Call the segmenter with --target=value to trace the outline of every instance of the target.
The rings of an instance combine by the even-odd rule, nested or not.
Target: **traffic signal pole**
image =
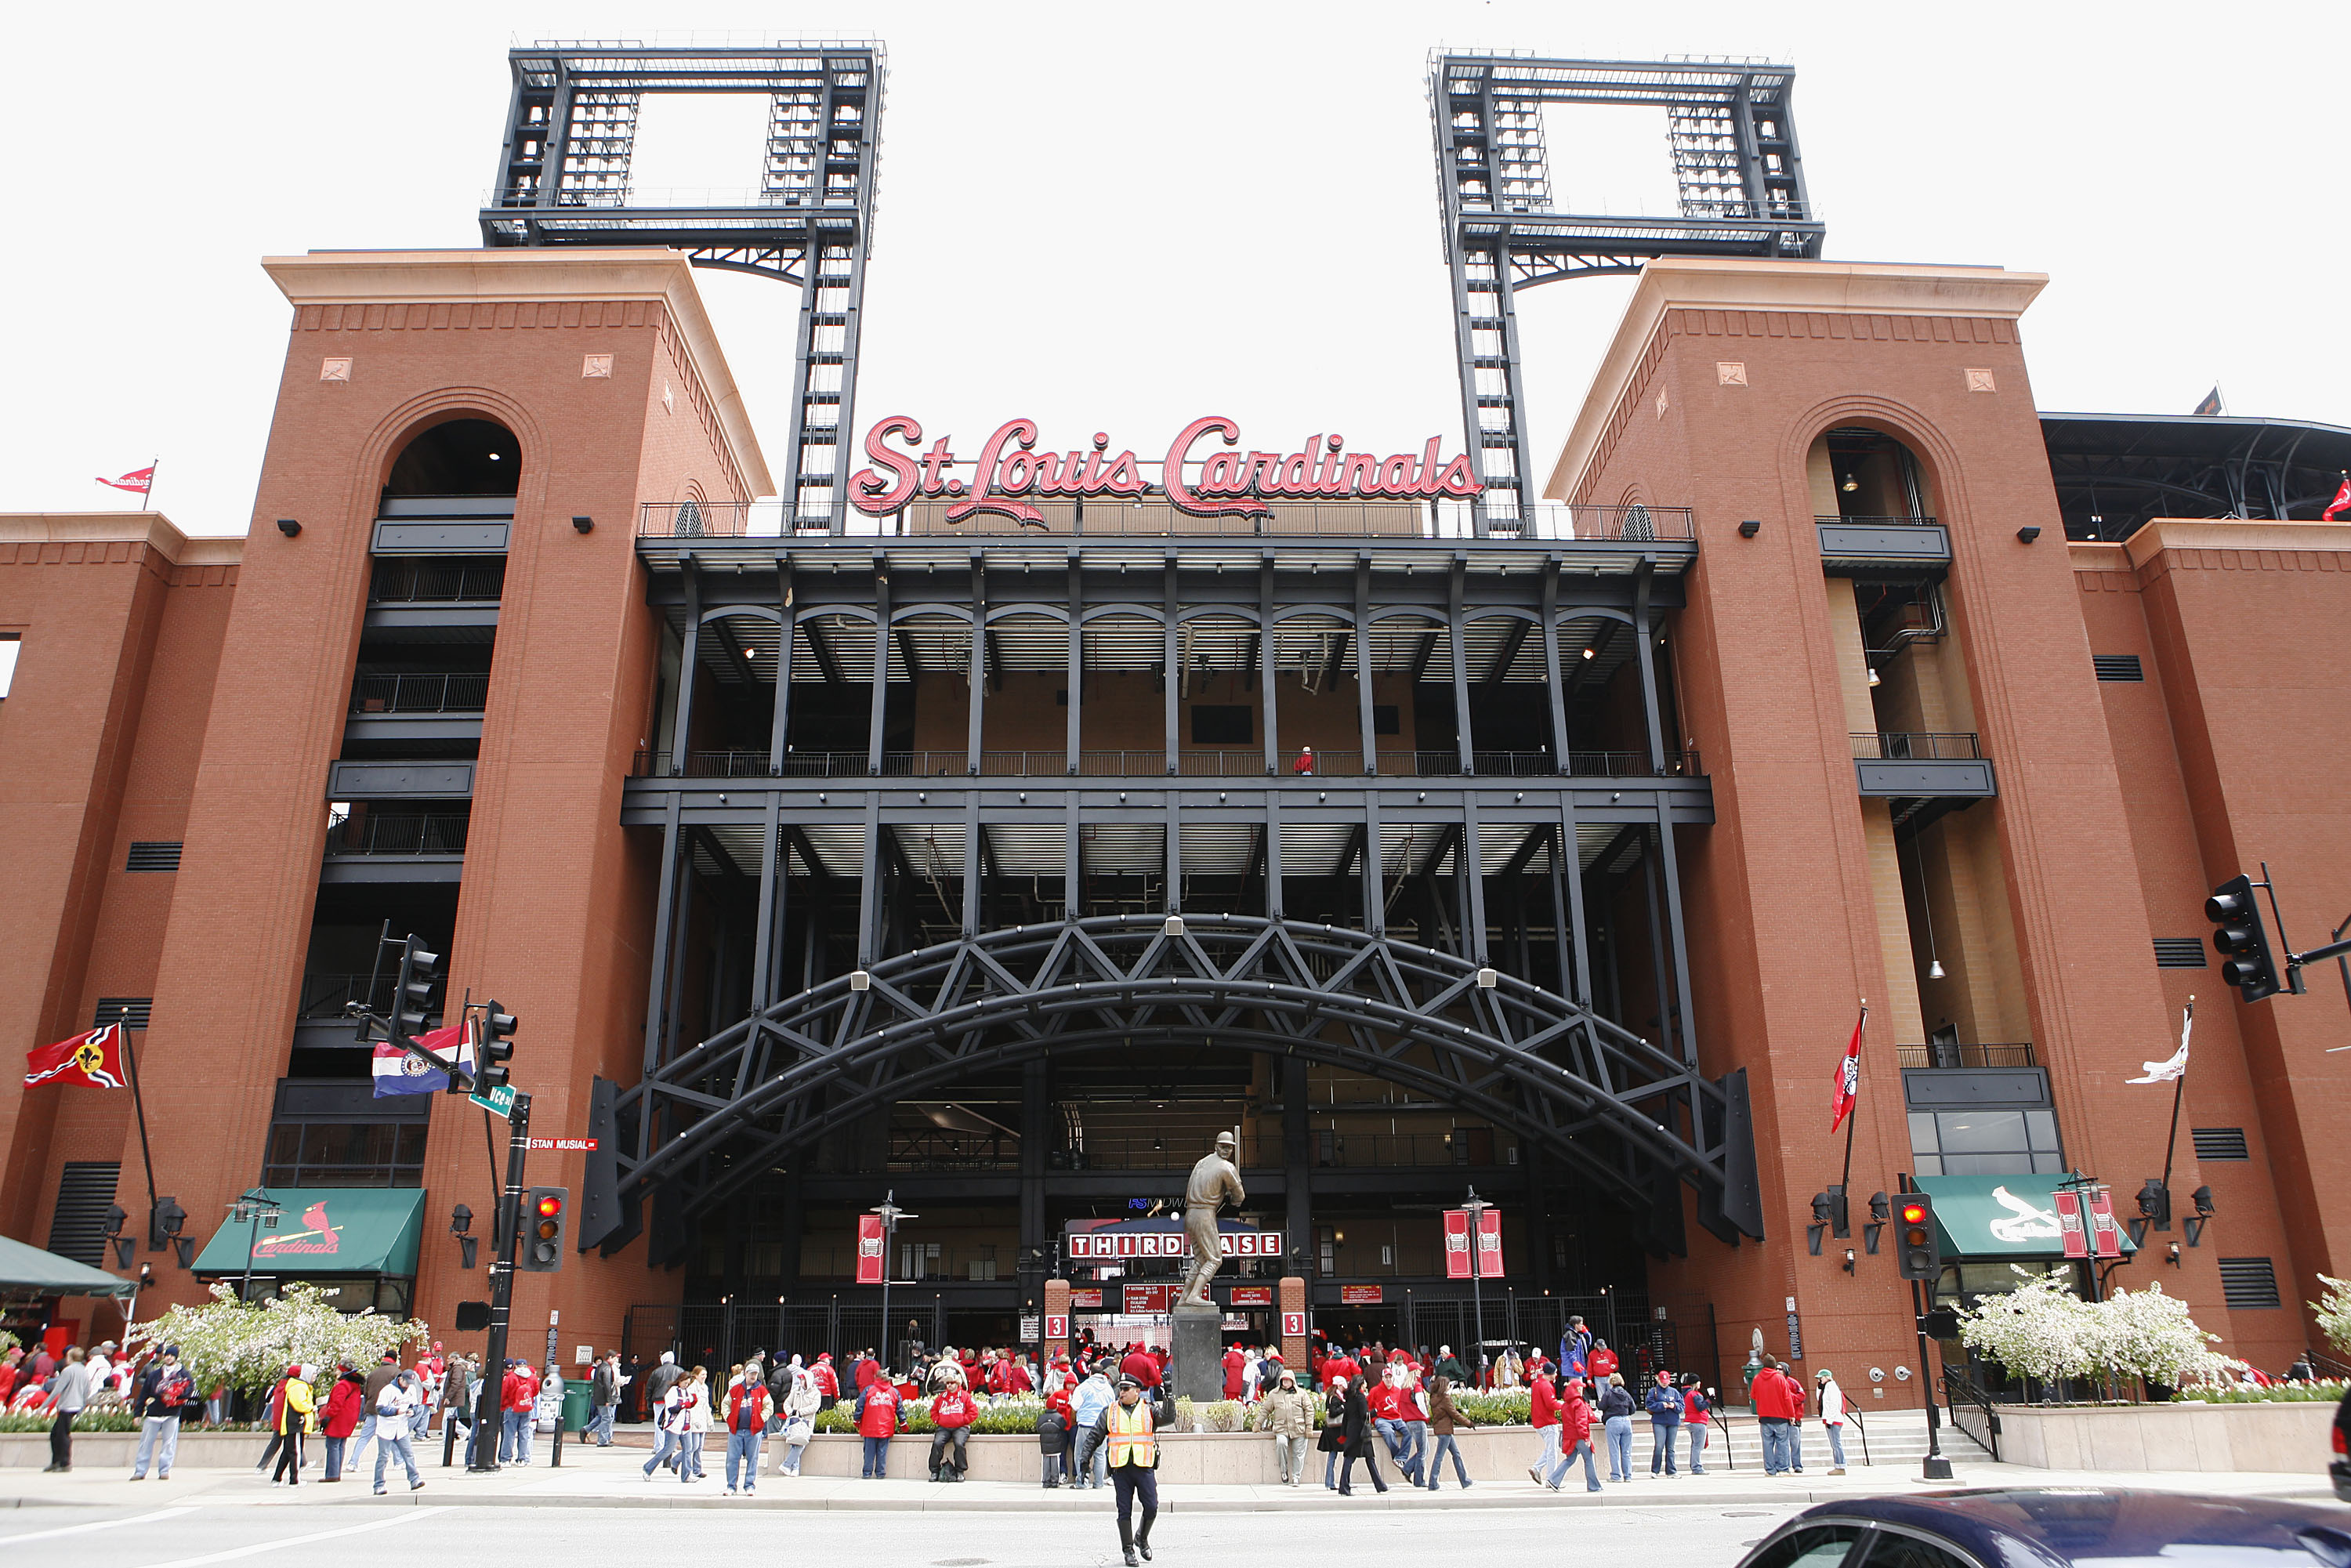
[[[1923,1283],[1913,1280],[1914,1311],[1917,1331],[1920,1379],[1925,1396],[1927,1423],[1929,1440],[1928,1451],[1923,1461],[1922,1477],[1928,1480],[1949,1480],[1954,1477],[1950,1462],[1939,1448],[1939,1418],[1935,1398],[1935,1379],[1929,1375],[1928,1345],[1925,1322],[1927,1301]]]
[[[472,1473],[495,1473],[500,1467],[497,1459],[513,1283],[522,1228],[522,1191],[528,1142],[530,1095],[517,1092],[508,1115],[510,1130],[505,1181],[497,1209],[496,1256],[491,1268],[491,1319],[476,1402],[472,1458],[466,1469]]]

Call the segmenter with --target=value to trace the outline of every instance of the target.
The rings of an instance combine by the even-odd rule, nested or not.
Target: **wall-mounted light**
[[[1852,1248],[1846,1248],[1844,1254],[1843,1270],[1849,1274],[1854,1274],[1855,1270],[1855,1252]]]
[[[1876,669],[1873,667],[1868,670],[1867,684],[1872,687],[1879,686],[1882,683],[1881,676]]]
[[[1171,913],[1166,916],[1163,925],[1163,935],[1172,937],[1179,937],[1185,935],[1185,922],[1180,915]]]
[[[2040,526],[2027,525],[2018,528],[2016,537],[2021,542],[2029,544],[2036,540],[2043,531]]]
[[[1850,494],[1857,491],[1859,487],[1857,477],[1849,473],[1841,484],[1840,488],[1843,492]]]
[[[1481,989],[1493,989],[1497,988],[1499,979],[1498,972],[1492,967],[1482,967],[1477,970],[1475,978],[1477,987]]]
[[[2180,1245],[2176,1241],[2168,1244],[2167,1251],[2167,1261],[2175,1268],[2183,1267]]]
[[[848,977],[850,988],[852,992],[862,993],[870,991],[872,981],[870,971],[861,968],[851,972]]]
[[[576,515],[571,517],[572,526],[579,534],[585,535],[592,531],[594,525],[592,517],[584,515]]]
[[[292,539],[301,532],[301,524],[297,519],[281,517],[277,520],[277,527],[285,537]]]
[[[1757,519],[1741,520],[1738,527],[1738,532],[1743,538],[1752,538],[1760,533],[1761,522]]]

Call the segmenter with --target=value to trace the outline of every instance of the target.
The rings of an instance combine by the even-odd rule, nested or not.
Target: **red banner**
[[[1444,1212],[1444,1247],[1447,1278],[1451,1279],[1467,1279],[1471,1277],[1470,1228],[1468,1212],[1464,1209],[1448,1209]]]
[[[1236,1286],[1231,1288],[1229,1304],[1234,1307],[1270,1307],[1273,1305],[1273,1288],[1270,1286]]]
[[[1489,1208],[1481,1212],[1478,1249],[1477,1277],[1488,1279],[1499,1278],[1504,1272],[1501,1228],[1501,1217],[1498,1209]]]
[[[1376,1285],[1343,1285],[1341,1289],[1341,1300],[1343,1304],[1378,1305],[1383,1303],[1383,1287]]]
[[[2062,1189],[2053,1193],[2053,1199],[2061,1230],[2064,1255],[2069,1259],[2085,1258],[2090,1255],[2084,1222],[2079,1193]]]
[[[2110,1193],[2098,1189],[2090,1198],[2092,1256],[2097,1258],[2122,1257],[2122,1236],[2115,1218]]]
[[[1177,1291],[1177,1287],[1165,1284],[1152,1285],[1129,1285],[1123,1288],[1123,1308],[1125,1314],[1135,1315],[1164,1313],[1169,1311],[1171,1302]]]
[[[879,1285],[884,1281],[886,1260],[883,1218],[880,1215],[860,1215],[856,1280],[859,1284]]]
[[[1072,1289],[1070,1302],[1072,1311],[1102,1311],[1104,1303],[1104,1292],[1101,1288],[1089,1289]]]

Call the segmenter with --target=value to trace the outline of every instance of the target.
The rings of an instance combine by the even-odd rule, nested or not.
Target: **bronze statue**
[[[1235,1163],[1238,1145],[1232,1133],[1220,1133],[1214,1149],[1196,1165],[1187,1182],[1186,1196],[1186,1232],[1192,1255],[1191,1268],[1176,1306],[1209,1306],[1208,1285],[1224,1260],[1224,1249],[1217,1225],[1218,1210],[1228,1199],[1237,1207],[1246,1200],[1246,1193]]]

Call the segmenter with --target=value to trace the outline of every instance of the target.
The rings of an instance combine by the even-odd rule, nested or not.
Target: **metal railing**
[[[1981,758],[1979,736],[1973,732],[1855,732],[1850,735],[1854,758],[1868,760],[1974,760]]]
[[[475,560],[449,561],[390,558],[375,560],[368,599],[371,604],[430,602],[495,602],[501,599],[506,563],[503,557]]]
[[[1989,1454],[1995,1462],[1999,1461],[2000,1420],[1991,1396],[1962,1370],[1946,1367],[1941,1377],[1949,1424]]]
[[[1990,1044],[1950,1042],[1931,1042],[1928,1044],[1897,1044],[1898,1065],[1905,1068],[1937,1069],[2012,1069],[2035,1067],[2034,1048],[2030,1042]]]
[[[689,751],[681,770],[670,754],[641,750],[633,755],[632,778],[862,778],[872,775],[872,757],[865,750],[789,751],[778,766],[764,750]],[[983,750],[976,776],[992,778],[1164,778],[1171,776],[1164,750],[1084,749],[1073,768],[1066,750]],[[1348,779],[1365,777],[1361,750],[1318,750],[1304,767],[1300,754],[1290,754],[1269,771],[1261,749],[1179,750],[1174,776],[1184,778],[1261,778],[1270,774]],[[1662,768],[1652,765],[1646,752],[1571,750],[1564,776],[1631,779],[1698,777],[1702,771],[1698,753],[1692,749],[1667,754]],[[882,777],[956,779],[974,776],[966,750],[884,751],[879,770]],[[1378,776],[1402,778],[1465,777],[1458,750],[1383,750],[1376,754]],[[1476,751],[1470,773],[1477,777],[1534,778],[1563,776],[1551,751]]]
[[[1894,527],[1920,528],[1935,526],[1938,518],[1931,516],[1867,516],[1862,515],[1845,516],[1815,514],[1815,522],[1819,525],[1838,525],[1851,527]]]
[[[298,1018],[306,1021],[345,1019],[349,1003],[360,1002],[373,1013],[389,1014],[396,986],[396,969],[374,974],[320,972],[308,973],[302,977]],[[437,980],[433,988],[431,1009],[436,1021],[445,987]]]
[[[462,854],[465,847],[470,815],[464,813],[412,813],[392,814],[371,811],[351,817],[330,830],[327,841],[328,855],[426,855]]]
[[[1481,537],[1475,507],[1468,501],[1395,501],[1375,500],[1270,501],[1270,517],[1192,516],[1155,495],[1137,499],[1044,500],[1027,503],[1040,519],[1032,523],[990,512],[947,521],[948,501],[917,501],[878,519],[859,512],[787,515],[783,502],[643,502],[640,507],[639,537],[674,539],[1008,537],[1040,536],[1269,538],[1298,537],[1470,539]],[[1481,536],[1501,539],[1637,544],[1695,540],[1693,513],[1684,507],[1607,507],[1538,501],[1517,516],[1487,516]]]
[[[354,715],[418,713],[479,714],[486,706],[488,675],[486,672],[429,674],[360,674],[354,683],[350,711]]]

